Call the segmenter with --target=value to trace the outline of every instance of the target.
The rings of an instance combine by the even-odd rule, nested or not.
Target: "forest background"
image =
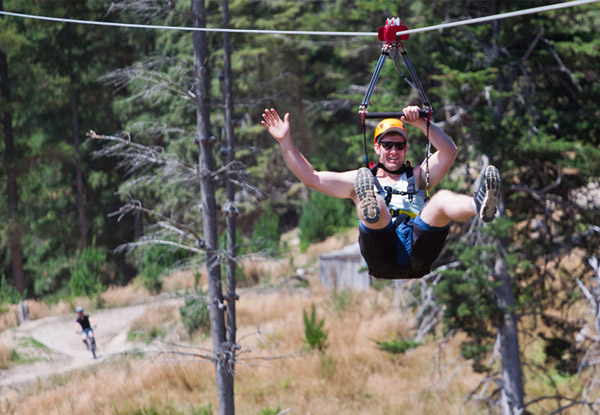
[[[2,16],[0,22],[3,127],[0,205],[0,303],[32,298],[53,302],[76,295],[92,295],[111,285],[126,285],[137,276],[151,289],[159,289],[161,272],[177,263],[192,266],[202,259],[188,251],[147,245],[130,253],[114,250],[120,245],[146,238],[173,238],[156,229],[156,215],[110,215],[126,204],[138,204],[201,230],[198,181],[189,180],[161,181],[164,166],[119,168],[120,157],[94,157],[106,144],[85,138],[89,130],[111,135],[123,133],[135,142],[156,148],[193,169],[198,157],[191,36],[189,32],[75,25]],[[453,264],[436,290],[436,300],[445,306],[444,329],[465,331],[470,336],[462,351],[485,371],[484,358],[494,344],[495,285],[488,277],[498,254],[507,260],[515,301],[513,309],[519,316],[534,316],[522,330],[534,331],[541,320],[547,327],[548,362],[566,373],[576,373],[596,341],[593,334],[578,340],[585,322],[572,309],[586,297],[579,285],[591,285],[599,243],[600,110],[597,66],[600,42],[593,32],[600,26],[600,9],[596,4],[410,36],[405,45],[433,105],[434,119],[458,144],[459,154],[451,174],[440,187],[469,194],[485,157],[503,172],[503,218],[473,235],[471,224],[456,227],[438,265]],[[247,174],[236,191],[240,255],[253,252],[282,255],[279,235],[299,225],[305,246],[353,223],[351,206],[312,194],[299,184],[282,161],[277,147],[260,124],[260,115],[267,106],[292,114],[292,129],[298,145],[316,168],[339,171],[361,167],[363,156],[363,131],[357,111],[381,49],[375,38],[231,34],[235,117],[236,157]],[[412,28],[543,5],[543,1],[230,1],[231,28],[373,32],[389,17],[398,16]],[[30,1],[0,1],[2,10],[58,17],[180,26],[190,25],[188,1]],[[219,75],[223,68],[222,34],[209,32],[210,103],[215,160],[223,168],[225,149],[222,87]],[[398,110],[418,100],[390,63],[383,71],[370,107],[374,111]],[[207,1],[207,26],[221,27],[220,3]],[[423,138],[413,133],[408,158],[420,162],[425,147]],[[226,206],[224,187],[216,193],[220,206]],[[577,265],[562,269],[565,257]]]

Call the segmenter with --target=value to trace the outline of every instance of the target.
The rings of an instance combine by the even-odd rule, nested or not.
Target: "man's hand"
[[[279,142],[290,136],[290,132],[289,113],[285,113],[284,120],[282,120],[274,108],[269,109],[265,109],[263,116],[264,121],[261,121],[261,124],[266,127],[275,140]]]
[[[425,121],[425,119],[420,118],[420,108],[417,106],[406,106],[402,111],[404,115],[401,119],[401,121],[415,126],[420,123]]]

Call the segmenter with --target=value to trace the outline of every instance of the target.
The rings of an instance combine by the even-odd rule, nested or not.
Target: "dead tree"
[[[598,368],[600,364],[600,264],[597,258],[593,256],[588,261],[594,272],[587,287],[580,279],[576,279],[577,284],[583,293],[589,304],[590,313],[594,316],[592,323],[585,326],[581,329],[577,336],[577,341],[580,343],[589,342],[590,344],[578,368],[578,375],[587,369],[591,371],[592,375],[586,383],[582,391],[581,399],[588,402],[600,386],[600,380],[596,374]]]
[[[227,202],[224,212],[226,216],[227,232],[227,273],[226,277],[227,285],[227,335],[229,344],[236,345],[236,302],[237,298],[236,291],[236,263],[235,259],[236,253],[236,219],[238,212],[235,203],[235,193],[232,167],[235,160],[235,147],[233,125],[233,101],[231,59],[231,49],[230,36],[228,32],[223,32],[223,39],[224,64],[223,73],[223,91],[225,111],[225,123],[224,127],[226,139],[226,169],[226,188]],[[229,7],[228,0],[222,0],[222,22],[225,29],[229,24]],[[231,370],[233,371],[235,362],[231,362]]]
[[[503,415],[520,415],[524,413],[524,397],[523,376],[520,355],[518,332],[518,322],[514,307],[514,298],[511,281],[504,256],[505,247],[497,240],[498,255],[495,262],[493,276],[495,280],[499,283],[495,290],[498,307],[504,312],[498,330],[498,338],[500,354],[502,363],[501,376],[501,406]]]
[[[206,265],[209,287],[208,291],[211,328],[219,404],[219,411],[221,415],[231,415],[235,414],[233,389],[234,383],[235,341],[227,338],[225,322],[225,311],[227,307],[222,288],[220,267],[221,263],[218,247],[217,222],[215,195],[215,186],[213,178],[214,162],[212,151],[213,143],[217,140],[211,135],[208,93],[209,89],[208,48],[206,32],[202,31],[194,31],[193,36],[195,85],[197,128],[199,147],[199,159],[201,190],[201,200],[204,238],[206,245]],[[206,27],[206,13],[204,0],[191,0],[193,27],[198,28]],[[230,298],[230,306],[235,303],[235,298]],[[235,323],[231,329],[234,333]]]

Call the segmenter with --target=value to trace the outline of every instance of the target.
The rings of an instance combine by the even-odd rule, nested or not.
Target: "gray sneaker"
[[[473,195],[477,213],[483,222],[489,223],[494,220],[498,205],[502,187],[502,183],[499,171],[495,166],[490,165],[486,169],[482,182],[478,190]]]
[[[374,187],[374,177],[371,171],[365,167],[358,169],[355,179],[354,186],[358,198],[359,206],[362,211],[365,220],[370,223],[374,223],[378,221],[380,216],[380,211],[373,187]]]

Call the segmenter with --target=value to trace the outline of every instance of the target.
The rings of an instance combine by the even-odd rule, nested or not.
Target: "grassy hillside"
[[[318,287],[243,294],[239,303],[239,336],[244,349],[236,370],[236,405],[238,414],[262,414],[268,409],[291,409],[291,413],[312,414],[461,413],[462,398],[480,381],[480,376],[473,374],[467,365],[459,365],[455,343],[449,344],[440,355],[437,342],[432,341],[401,356],[394,356],[379,350],[373,340],[386,340],[410,335],[410,318],[401,316],[390,292],[351,293],[345,307],[336,310],[333,297]],[[2,414],[151,414],[192,413],[209,404],[217,408],[213,365],[203,361],[187,361],[185,357],[167,356],[149,356],[144,358],[126,357],[104,362],[98,366],[40,382],[23,392],[12,392],[2,397]],[[325,328],[328,334],[327,348],[324,353],[305,351],[302,315],[314,303],[317,307],[318,316],[326,321]]]
[[[283,260],[275,262],[256,262],[246,269],[260,276],[261,284],[240,290],[238,306],[238,339],[242,348],[236,368],[236,413],[241,415],[308,414],[353,414],[372,415],[395,414],[427,415],[434,414],[486,414],[484,403],[465,399],[483,381],[483,376],[472,371],[470,363],[461,358],[459,350],[460,338],[444,339],[438,336],[429,336],[424,344],[401,354],[393,354],[380,350],[375,342],[409,338],[413,335],[414,318],[403,302],[404,295],[393,286],[361,292],[329,292],[320,286],[315,272],[317,253],[339,248],[356,236],[351,232],[326,241],[303,254],[295,252]],[[157,353],[144,356],[121,356],[108,359],[95,366],[40,380],[35,384],[6,391],[0,396],[0,413],[9,415],[58,414],[97,415],[218,414],[214,370],[212,363],[184,355]],[[203,354],[211,343],[205,334],[197,333],[190,340],[179,318],[178,306],[149,303],[146,313],[132,325],[131,333],[145,333],[159,351],[174,350],[168,342],[177,342],[187,347],[176,349]],[[325,319],[324,328],[328,335],[324,352],[308,350],[305,343],[303,311],[309,312],[314,303],[318,319]],[[527,395],[539,396],[549,393],[551,381],[568,392],[579,388],[577,379],[546,379],[526,369]],[[119,306],[138,301],[147,294],[133,286],[114,288],[103,294],[103,304]],[[167,279],[164,290],[173,292],[191,287],[194,281],[191,273],[177,272]],[[543,351],[535,338],[524,339],[522,349],[528,355],[543,362]],[[305,268],[307,282],[288,278],[298,267]],[[532,408],[532,413],[549,413],[552,404]],[[564,414],[581,413],[581,408],[576,407]]]

